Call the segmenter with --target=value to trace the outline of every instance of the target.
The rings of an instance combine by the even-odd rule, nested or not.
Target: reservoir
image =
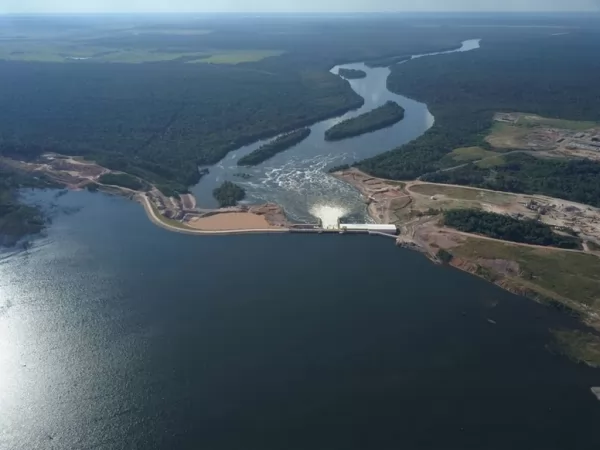
[[[261,235],[197,237],[173,233],[154,226],[137,203],[99,193],[71,192],[59,197],[52,191],[29,194],[30,200],[46,203],[54,219],[46,235],[25,252],[4,252],[0,261],[0,449],[15,450],[50,449],[262,449],[563,449],[600,449],[600,404],[589,388],[600,385],[600,372],[547,351],[551,328],[578,326],[567,316],[506,292],[482,280],[451,268],[433,265],[420,254],[395,247],[387,239],[364,236]]]

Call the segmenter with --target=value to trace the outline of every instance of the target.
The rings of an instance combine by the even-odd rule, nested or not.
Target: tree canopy
[[[509,241],[544,246],[550,246],[571,249],[582,249],[581,239],[575,237],[559,235],[553,232],[551,227],[538,221],[528,219],[520,220],[509,216],[472,209],[447,210],[444,214],[444,225],[466,232],[480,234],[494,238]]]
[[[381,129],[392,125],[400,121],[404,118],[404,109],[399,105],[392,101],[388,101],[383,105],[359,116],[345,120],[329,128],[325,133],[325,140],[339,140],[356,136]]]

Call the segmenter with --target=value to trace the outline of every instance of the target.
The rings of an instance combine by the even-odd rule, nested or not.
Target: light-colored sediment
[[[277,228],[269,224],[264,216],[258,215],[248,212],[225,212],[204,217],[194,217],[185,223],[191,228],[207,231],[242,230],[253,229],[264,229]]]

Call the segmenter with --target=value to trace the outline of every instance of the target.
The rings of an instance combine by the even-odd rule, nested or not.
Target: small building
[[[398,228],[393,224],[340,224],[338,228],[342,231],[353,232],[374,232],[394,235],[398,234]]]

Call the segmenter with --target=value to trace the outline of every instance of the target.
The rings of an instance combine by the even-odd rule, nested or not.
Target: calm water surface
[[[151,225],[139,204],[97,193],[76,192],[57,198],[50,192],[34,196],[57,204],[55,217],[47,235],[25,253],[4,253],[0,262],[0,450],[58,449],[274,449],[600,449],[600,404],[589,390],[600,383],[600,371],[577,365],[546,350],[550,328],[573,325],[568,318],[456,270],[433,265],[419,254],[395,248],[389,239],[372,237],[293,235],[202,237],[174,234]]]

